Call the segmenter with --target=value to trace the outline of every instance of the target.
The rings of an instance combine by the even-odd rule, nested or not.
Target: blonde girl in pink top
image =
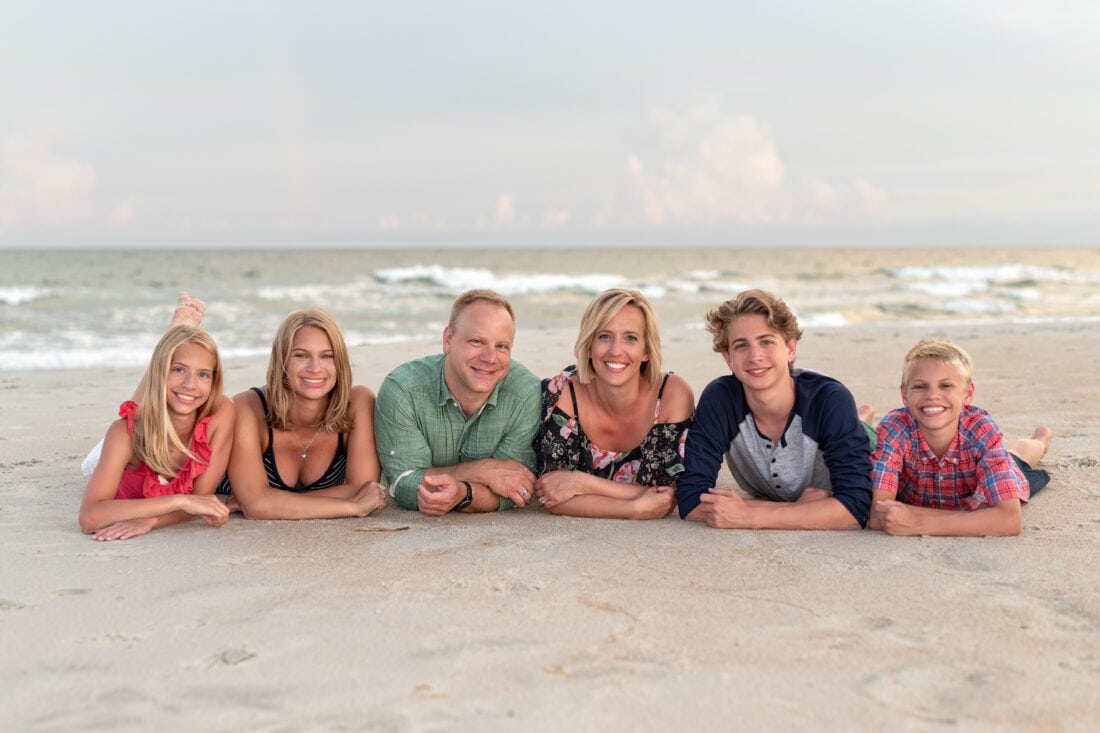
[[[149,368],[134,397],[141,402],[127,401],[119,409],[120,418],[111,425],[104,438],[101,454],[87,484],[79,512],[79,527],[99,541],[134,538],[153,529],[200,516],[212,527],[226,523],[230,511],[213,494],[226,471],[233,432],[233,403],[222,392],[222,371],[217,346],[203,329],[180,322],[179,311],[171,326],[154,349]]]

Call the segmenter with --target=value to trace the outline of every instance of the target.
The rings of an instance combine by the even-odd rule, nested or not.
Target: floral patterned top
[[[542,381],[543,422],[535,439],[536,460],[536,474],[541,475],[556,470],[580,471],[622,483],[633,483],[645,486],[675,486],[679,474],[683,472],[684,445],[692,419],[674,423],[655,423],[640,445],[628,451],[620,452],[604,450],[593,444],[585,434],[578,418],[576,398],[572,383],[577,367],[570,366],[557,376]],[[567,385],[572,397],[574,415],[570,416],[556,406],[563,390]],[[659,391],[653,419],[659,415],[661,399],[668,378],[666,374]]]

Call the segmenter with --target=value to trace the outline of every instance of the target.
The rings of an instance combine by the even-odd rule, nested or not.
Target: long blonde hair
[[[330,314],[320,309],[310,308],[293,312],[284,319],[273,341],[266,379],[266,396],[269,408],[268,421],[272,428],[280,430],[292,430],[296,427],[290,421],[289,414],[294,395],[287,382],[286,369],[295,335],[303,327],[316,327],[326,334],[332,347],[336,372],[336,383],[329,395],[329,401],[323,420],[323,428],[339,433],[345,433],[351,430],[354,422],[350,407],[350,395],[352,383],[352,373],[349,353],[340,328]]]
[[[171,422],[167,407],[167,380],[175,352],[182,345],[192,343],[202,347],[212,356],[214,363],[213,378],[209,397],[199,410],[196,421],[206,417],[214,412],[222,398],[223,384],[222,366],[216,343],[206,331],[194,326],[180,325],[168,329],[153,351],[140,407],[134,424],[133,445],[134,456],[159,475],[167,477],[175,476],[181,468],[170,458],[173,447],[192,460],[199,461],[179,436]]]

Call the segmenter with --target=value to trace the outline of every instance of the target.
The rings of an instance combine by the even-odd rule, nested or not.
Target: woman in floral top
[[[538,477],[535,488],[539,503],[553,513],[577,516],[646,519],[663,517],[673,509],[677,477],[683,470],[683,448],[695,405],[692,390],[682,377],[661,371],[661,349],[655,315],[648,299],[638,291],[611,288],[598,296],[584,312],[574,351],[578,364],[543,382],[543,423],[535,441]]]

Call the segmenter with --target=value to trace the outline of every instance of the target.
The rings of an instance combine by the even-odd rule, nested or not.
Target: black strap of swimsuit
[[[264,412],[265,418],[269,418],[269,411],[267,402],[262,388],[258,387],[252,387],[251,390],[255,392],[259,398]],[[268,426],[269,448],[272,452],[272,456],[274,456],[273,447],[273,429],[269,419],[266,420]]]
[[[571,378],[568,383],[569,388],[572,400],[572,403],[574,411],[574,417],[579,423],[579,412],[573,382]]]

